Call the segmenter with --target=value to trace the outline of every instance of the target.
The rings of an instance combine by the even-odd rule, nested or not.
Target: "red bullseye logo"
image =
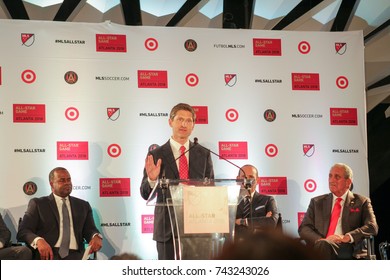
[[[191,73],[187,75],[185,79],[188,86],[189,86],[193,87],[197,85],[199,81],[199,79],[197,75],[193,73]]]
[[[307,192],[314,192],[316,190],[317,186],[316,182],[314,180],[310,179],[309,179],[304,182],[304,187]]]
[[[145,40],[145,47],[150,51],[155,51],[158,47],[158,41],[156,39],[152,38],[149,38]]]
[[[22,72],[21,77],[24,82],[29,84],[33,83],[36,79],[36,73],[35,75],[34,71],[30,70],[26,70]]]
[[[227,110],[225,115],[227,120],[231,122],[235,122],[238,119],[239,115],[237,110],[233,109],[228,109],[230,110]]]
[[[341,88],[339,89],[343,89],[347,88],[349,83],[347,78],[345,76],[341,76],[337,78],[336,83],[337,87]]]
[[[65,112],[65,116],[68,120],[72,121],[76,120],[79,116],[79,112],[77,108],[73,107],[68,107],[70,108],[67,108]]]
[[[274,157],[278,154],[278,150],[277,146],[273,144],[270,144],[265,147],[265,151],[266,155],[270,157]]]
[[[311,48],[309,43],[305,41],[303,41],[299,43],[298,48],[299,52],[303,53],[301,54],[305,54],[309,53]]]
[[[121,153],[121,147],[117,144],[112,144],[107,148],[107,152],[109,155],[110,156],[114,158],[119,157]]]

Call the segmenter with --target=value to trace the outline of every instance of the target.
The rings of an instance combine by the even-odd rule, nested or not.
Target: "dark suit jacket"
[[[364,196],[348,191],[342,214],[342,233],[345,234],[349,233],[354,238],[354,255],[356,255],[362,247],[362,241],[366,236],[378,234],[378,227],[370,199]],[[330,221],[333,195],[330,193],[328,194],[319,196],[311,199],[309,206],[302,222],[298,230],[300,236],[308,244],[314,244],[316,240],[326,237]]]
[[[59,225],[60,221],[58,209],[53,194],[48,196],[31,199],[22,221],[17,235],[17,239],[30,245],[37,236],[44,238],[49,245],[53,248],[59,237]],[[74,232],[79,251],[84,252],[84,238],[88,243],[95,233],[99,233],[99,232],[94,223],[92,211],[90,204],[88,202],[81,199],[69,196],[69,200],[71,208]]]
[[[208,150],[199,145],[193,147],[194,143],[190,142],[189,150],[189,179],[200,180],[205,178],[214,179],[213,166],[210,153]],[[170,146],[170,142],[168,141],[163,145],[148,153],[152,154],[155,162],[156,163],[158,159],[162,159],[162,163],[159,178],[161,178],[165,172],[165,179],[179,179],[179,173],[172,150]],[[163,242],[168,240],[172,237],[171,224],[169,219],[169,215],[167,207],[162,207],[156,206],[154,212],[154,228],[153,239],[156,241]],[[152,189],[149,184],[145,168],[142,182],[140,188],[141,195],[146,201],[152,191]],[[157,191],[157,202],[162,204],[163,196],[160,187]],[[169,191],[167,193],[166,198],[170,197]]]
[[[258,230],[271,229],[275,228],[278,218],[278,213],[275,199],[271,196],[259,194],[256,190],[252,198],[250,215],[248,218],[248,226],[244,226],[238,225],[235,226],[235,237],[240,238],[244,234],[246,234],[249,230],[258,231]],[[242,218],[244,205],[244,198],[237,207],[236,219]],[[272,211],[272,217],[265,217],[267,212]]]
[[[0,241],[3,243],[4,247],[8,247],[10,245],[11,233],[7,226],[6,225],[1,215],[0,216]]]

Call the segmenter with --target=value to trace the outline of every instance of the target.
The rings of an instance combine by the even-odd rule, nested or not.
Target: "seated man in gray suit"
[[[95,225],[93,218],[91,206],[88,202],[70,195],[73,186],[69,172],[64,167],[57,167],[52,170],[49,175],[49,180],[52,192],[49,196],[31,199],[26,212],[21,223],[17,236],[18,240],[25,242],[34,249],[35,258],[51,260],[52,259],[60,260],[65,259],[78,260],[82,259],[84,251],[84,239],[89,242],[91,254],[101,249],[102,245],[102,237]]]
[[[11,242],[10,241],[11,237],[11,233],[7,226],[6,225],[1,215],[0,216],[0,260],[28,260],[32,258],[32,253],[30,249],[24,246],[11,246]]]
[[[364,196],[358,194],[352,193],[353,172],[348,165],[341,163],[337,163],[331,167],[328,178],[330,193],[312,198],[303,220],[298,230],[300,236],[308,245],[312,245],[324,259],[351,259],[358,256],[362,249],[364,238],[370,235],[376,235],[378,232],[378,227],[370,199]]]

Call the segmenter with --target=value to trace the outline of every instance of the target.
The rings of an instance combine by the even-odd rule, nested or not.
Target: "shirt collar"
[[[53,193],[53,195],[55,199],[56,203],[62,202],[62,200],[63,198]],[[69,200],[69,196],[68,196],[64,198],[67,200]]]
[[[185,146],[186,150],[190,149],[189,148],[189,140],[185,141],[187,142],[183,144],[183,145],[179,143],[176,141],[171,137],[170,140],[170,144],[172,148],[178,151],[179,151],[181,146]]]
[[[341,197],[342,199],[343,204],[346,200],[347,194],[348,196],[349,191],[346,191]],[[333,203],[338,197],[336,195],[332,194],[333,200],[332,199]]]

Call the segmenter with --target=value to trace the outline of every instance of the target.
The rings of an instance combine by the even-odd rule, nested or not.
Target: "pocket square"
[[[350,212],[353,213],[361,212],[360,211],[360,209],[358,208],[350,208]]]
[[[257,207],[256,206],[255,211],[261,208],[264,208],[265,206],[266,205],[262,205]]]

